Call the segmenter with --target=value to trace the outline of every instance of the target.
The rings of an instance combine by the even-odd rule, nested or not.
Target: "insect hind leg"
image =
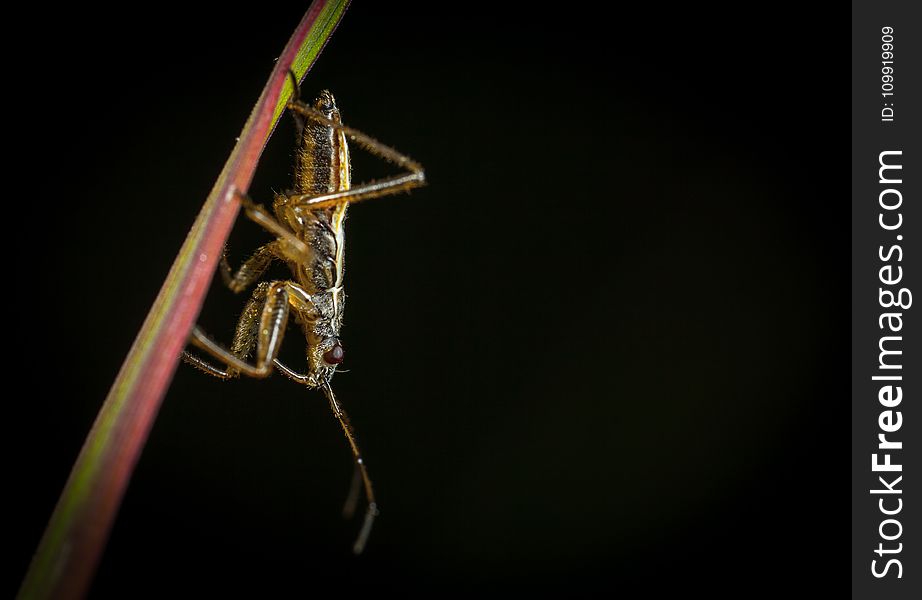
[[[400,193],[424,186],[426,181],[424,169],[420,164],[393,148],[384,144],[362,132],[328,118],[320,111],[298,100],[287,103],[287,108],[294,114],[343,132],[348,139],[372,154],[407,171],[402,174],[353,186],[349,189],[320,195],[305,194],[287,196],[291,205],[317,209],[328,208],[346,202],[350,203]]]

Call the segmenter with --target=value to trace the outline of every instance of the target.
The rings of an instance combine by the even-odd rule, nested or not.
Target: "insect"
[[[344,506],[344,515],[351,516],[357,503],[359,489],[362,484],[368,504],[364,520],[352,551],[362,553],[378,510],[371,481],[348,417],[329,383],[345,355],[340,338],[345,297],[343,284],[345,239],[344,226],[347,209],[350,203],[411,190],[426,184],[422,166],[399,152],[356,130],[344,125],[333,95],[324,89],[311,106],[302,102],[296,76],[289,74],[295,90],[287,107],[299,129],[292,191],[275,195],[272,213],[239,191],[237,195],[247,216],[277,237],[261,247],[234,272],[223,255],[219,269],[225,284],[236,294],[256,284],[238,322],[230,349],[225,349],[196,326],[190,334],[190,343],[223,366],[217,366],[186,350],[182,359],[213,377],[228,379],[244,375],[263,379],[276,370],[308,388],[318,388],[324,393],[351,449],[356,466],[352,489]],[[404,174],[352,186],[349,142],[405,170]],[[279,350],[291,316],[300,327],[307,341],[307,373],[301,374],[277,360]],[[286,262],[293,276],[289,280],[258,281],[275,259]],[[255,348],[255,363],[247,362]]]

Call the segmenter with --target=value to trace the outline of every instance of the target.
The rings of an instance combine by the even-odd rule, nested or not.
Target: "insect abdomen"
[[[347,190],[350,185],[350,175],[348,146],[344,133],[330,126],[312,121],[304,123],[295,163],[295,192],[299,194],[319,195]],[[341,116],[331,93],[327,91],[322,91],[313,106],[333,123],[341,123]]]

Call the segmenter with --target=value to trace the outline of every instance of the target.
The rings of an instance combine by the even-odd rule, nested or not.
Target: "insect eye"
[[[338,341],[322,356],[325,362],[332,365],[340,364],[344,358],[344,350],[340,342]]]

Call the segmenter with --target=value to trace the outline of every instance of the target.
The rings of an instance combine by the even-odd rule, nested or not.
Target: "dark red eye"
[[[323,356],[325,362],[332,365],[340,364],[344,359],[344,350],[341,344],[337,341],[334,346],[329,349]]]

